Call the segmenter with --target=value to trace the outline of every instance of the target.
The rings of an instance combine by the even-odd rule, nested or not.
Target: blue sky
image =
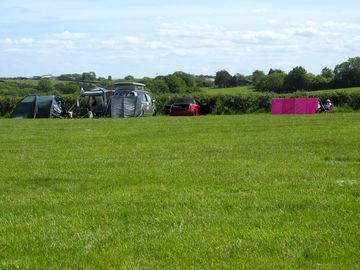
[[[331,68],[351,57],[360,56],[360,1],[286,1],[281,0],[273,1],[197,1],[193,0],[171,1],[160,0],[156,1],[74,0],[51,1],[37,0],[28,1],[20,0],[2,0],[0,4],[0,77],[15,76],[28,76],[48,74],[79,73],[93,71],[99,76],[119,78],[129,75],[137,77],[163,75],[179,71],[183,71],[195,74],[205,74],[214,75],[217,70],[225,69],[232,73],[250,74],[256,69],[267,71],[271,68],[278,68],[287,71],[298,65],[305,67],[309,72],[318,73],[326,66]]]

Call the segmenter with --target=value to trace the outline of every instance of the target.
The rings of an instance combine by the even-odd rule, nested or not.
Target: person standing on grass
[[[318,99],[317,110],[316,108],[316,113],[320,113],[324,111],[325,110],[322,104],[321,105],[321,101],[322,100]]]
[[[334,108],[333,104],[330,99],[327,99],[326,102],[325,108],[326,112],[332,112],[333,110],[333,106]]]

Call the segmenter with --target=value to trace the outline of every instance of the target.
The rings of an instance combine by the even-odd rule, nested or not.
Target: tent
[[[109,112],[110,100],[114,94],[114,90],[110,90],[100,87],[96,87],[87,91],[81,90],[80,94],[80,98],[77,103],[77,108],[74,116],[81,118],[86,117],[90,117],[90,110],[94,117],[107,117]],[[91,101],[95,101],[95,104],[90,104]]]
[[[139,117],[143,116],[142,103],[140,97],[133,91],[121,91],[121,93],[114,93],[116,94],[112,97],[111,104],[111,117],[114,118],[120,118]]]
[[[318,98],[274,98],[276,99],[272,99],[272,114],[315,114],[319,100]]]
[[[58,118],[67,117],[67,112],[65,106],[65,102],[63,98],[59,96],[47,96],[29,95],[19,102],[14,110],[11,115],[11,118]]]

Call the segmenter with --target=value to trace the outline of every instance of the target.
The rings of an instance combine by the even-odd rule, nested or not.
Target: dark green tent
[[[46,96],[30,95],[25,97],[22,101],[19,102],[11,115],[11,118],[58,118],[67,117],[67,112],[65,107],[65,103],[63,98],[59,96]]]

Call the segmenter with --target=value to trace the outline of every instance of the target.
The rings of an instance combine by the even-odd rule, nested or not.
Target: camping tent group
[[[145,84],[135,83],[119,83],[119,90],[110,90],[99,87],[94,88],[88,91],[81,90],[80,97],[76,105],[75,117],[81,118],[86,117],[107,117],[118,118],[139,117],[143,116],[143,105],[139,93],[143,95],[146,93],[144,89]],[[11,115],[11,118],[62,118],[72,116],[66,109],[64,99],[59,96],[50,96],[28,95],[19,102]]]
[[[102,98],[101,109],[99,112],[100,117],[109,116],[113,118],[118,118],[137,117],[142,116],[142,104],[140,99],[137,95],[136,91],[132,90],[120,90],[116,91],[112,90],[108,90],[101,88],[96,88],[89,91],[82,91],[80,95],[81,98],[85,97],[94,98],[98,96]],[[69,115],[66,109],[64,100],[62,97],[54,95],[52,96],[46,96],[30,95],[25,97],[22,101],[18,103],[15,109],[11,115],[11,118],[59,118],[68,117]],[[273,98],[272,102],[271,114],[315,114],[320,102],[319,98]],[[78,101],[76,117],[85,117],[81,112],[80,103]],[[90,111],[86,108],[87,112],[87,116],[89,116]],[[132,86],[138,87],[138,84]]]

